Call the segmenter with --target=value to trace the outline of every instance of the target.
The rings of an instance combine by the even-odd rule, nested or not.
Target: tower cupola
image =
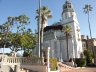
[[[73,10],[71,2],[68,1],[67,0],[63,6],[63,12],[62,13],[70,12],[74,12],[74,10]]]
[[[64,5],[63,5],[62,18],[63,22],[64,20],[74,16],[75,18],[76,16],[76,15],[72,5],[70,1],[66,1]]]

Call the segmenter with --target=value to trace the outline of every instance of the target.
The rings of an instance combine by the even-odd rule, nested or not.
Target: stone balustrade
[[[2,56],[0,56],[0,61],[5,64],[24,64],[22,65],[27,64],[42,64],[42,59],[41,58],[33,57],[12,57],[4,55]]]
[[[41,59],[40,58],[32,57],[7,57],[7,63],[14,63],[27,64],[41,64]]]
[[[23,62],[20,60],[24,59],[20,57],[7,57],[7,61],[6,59],[7,63],[18,63]]]
[[[2,55],[4,54],[0,55],[0,65],[1,69],[0,67],[0,72],[3,71],[5,72],[6,69],[8,70],[6,72],[9,72],[11,68],[12,72],[14,71],[15,72],[20,72],[20,68],[26,68],[28,71],[29,69],[32,70],[34,69],[32,68],[35,64],[35,68],[34,66],[36,72],[38,68],[38,72],[40,70],[42,70],[43,67],[42,63],[42,59],[34,56],[30,57],[15,57],[4,55]],[[46,70],[46,68],[43,69]],[[43,71],[41,71],[41,72],[42,72]],[[45,71],[44,70],[44,72],[45,72]]]

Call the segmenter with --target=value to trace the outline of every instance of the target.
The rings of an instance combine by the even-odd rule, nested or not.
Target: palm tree
[[[66,27],[65,25],[63,29],[64,31],[65,36],[66,34],[66,39],[67,51],[67,58],[69,61],[69,54],[68,49],[69,51],[68,47],[69,49],[68,44],[68,39],[70,35],[71,29],[72,28],[68,25],[66,25]]]
[[[91,40],[92,44],[92,49],[94,57],[94,61],[95,60],[95,56],[93,44],[92,34],[90,24],[89,12],[92,11],[93,7],[92,9],[91,5],[86,4],[84,8],[83,7],[85,14],[88,14],[88,23],[89,27],[90,37],[92,41]]]
[[[41,12],[40,16],[41,20],[40,18],[41,22],[40,20],[41,26],[40,33],[41,31],[40,36],[41,38],[40,41],[41,39],[40,44],[41,44],[40,51],[40,56],[43,57],[42,48],[43,50],[43,34],[45,22],[50,18],[52,17],[51,12],[48,7],[43,6],[43,7],[40,8],[40,14]],[[39,10],[36,10],[36,12],[38,15],[36,17],[37,20],[39,20]]]
[[[92,9],[91,5],[86,4],[84,8],[83,7],[85,14],[88,14],[88,22],[89,26],[90,38],[92,38],[91,30],[89,17],[89,12],[93,10]]]

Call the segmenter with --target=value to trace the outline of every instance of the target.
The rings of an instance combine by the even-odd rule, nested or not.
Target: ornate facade
[[[44,40],[43,47],[46,48],[50,47],[50,57],[54,57],[59,59],[62,60],[67,61],[71,59],[72,58],[80,58],[80,56],[83,51],[82,47],[82,43],[80,29],[76,14],[74,10],[70,1],[66,1],[63,6],[63,10],[61,15],[62,17],[61,21],[59,22],[57,22],[51,25],[52,26],[47,26],[47,22],[44,23],[46,23],[44,27],[45,27],[44,30]],[[64,27],[65,26],[68,25],[71,27],[71,31],[69,36],[68,37],[68,48],[67,46],[66,37],[66,33],[65,35],[64,31],[61,30],[62,26]],[[35,49],[36,51],[36,55],[38,55],[38,45],[36,49]]]
[[[50,53],[50,57],[55,57],[61,59],[65,61],[70,59],[71,58],[80,58],[81,53],[83,52],[81,40],[80,28],[79,25],[76,14],[72,6],[71,2],[68,1],[67,0],[63,6],[62,19],[61,21],[51,25],[50,27],[52,26],[56,26],[60,25],[64,26],[69,25],[71,28],[70,36],[68,38],[68,55],[69,55],[67,58],[67,47],[66,40],[66,36],[64,32],[65,31],[58,30],[48,29],[48,25],[46,28],[45,26],[45,30],[47,28],[48,30],[44,32],[44,47],[49,47],[51,48]]]

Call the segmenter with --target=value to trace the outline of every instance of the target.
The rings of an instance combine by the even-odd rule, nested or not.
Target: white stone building
[[[49,47],[47,46],[51,47],[50,53],[50,57],[55,57],[60,59],[67,60],[71,58],[80,58],[80,54],[83,52],[81,40],[80,28],[79,25],[76,14],[72,6],[71,2],[68,1],[67,0],[63,6],[62,19],[61,21],[56,23],[50,26],[63,25],[63,26],[67,25],[70,25],[71,29],[70,37],[68,39],[68,52],[69,58],[67,58],[67,50],[66,41],[66,37],[63,31],[57,30],[48,29],[44,34],[44,47]],[[49,26],[45,27],[45,30],[47,27]]]
[[[67,61],[71,58],[80,58],[81,53],[83,52],[81,38],[80,29],[79,25],[75,11],[72,6],[71,2],[70,1],[66,1],[64,5],[63,4],[63,8],[62,15],[61,13],[62,18],[60,22],[57,22],[53,24],[50,26],[48,26],[47,22],[45,22],[46,24],[45,23],[45,28],[43,28],[47,31],[44,32],[44,44],[43,42],[44,48],[50,47],[51,48],[50,53],[50,57],[55,57],[59,59],[61,59],[65,61]],[[64,26],[69,25],[71,28],[70,36],[68,38],[68,54],[67,51],[66,36],[64,33],[64,31],[58,30],[48,29],[48,27],[55,26],[59,26],[60,25]]]

